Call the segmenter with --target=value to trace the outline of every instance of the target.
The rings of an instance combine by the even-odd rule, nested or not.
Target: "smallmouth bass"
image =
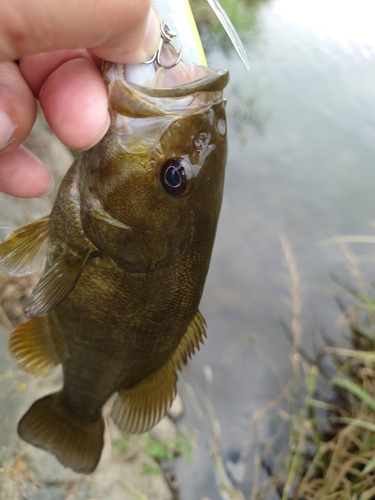
[[[215,71],[202,66],[180,62],[174,66],[177,54],[170,43],[163,43],[160,64],[124,65],[105,63],[102,72],[108,88],[112,124],[105,137],[91,150],[81,153],[64,178],[51,214],[16,230],[0,246],[0,270],[20,277],[40,270],[46,257],[44,274],[33,292],[26,311],[30,319],[12,332],[9,343],[11,353],[24,370],[35,375],[45,375],[60,363],[63,369],[63,389],[35,402],[19,422],[18,433],[22,439],[55,455],[61,463],[77,472],[90,473],[97,467],[103,445],[104,422],[101,414],[103,406],[112,395],[117,394],[111,416],[121,430],[128,433],[141,433],[152,427],[165,415],[176,394],[177,373],[206,337],[205,322],[198,309],[208,269],[221,205],[227,148],[225,106],[222,94],[228,80],[228,70]]]

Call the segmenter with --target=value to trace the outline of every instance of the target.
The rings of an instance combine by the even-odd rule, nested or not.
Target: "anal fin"
[[[204,319],[199,310],[189,325],[176,350],[165,364],[160,368],[132,386],[119,391],[112,410],[112,418],[120,429],[124,432],[132,434],[144,433],[164,417],[176,395],[177,370],[187,363],[188,358],[198,349],[206,335]]]
[[[22,226],[11,233],[0,245],[0,272],[17,276],[23,276],[37,272],[42,268],[49,236],[49,216],[47,216]]]
[[[53,342],[47,316],[42,317],[31,319],[20,325],[12,332],[9,341],[9,347],[11,355],[16,359],[20,367],[27,372],[37,376],[42,376],[46,375],[61,362]]]
[[[33,291],[29,302],[26,308],[26,312],[27,316],[32,317],[40,316],[47,313],[65,299],[73,289],[77,282],[90,254],[90,249],[83,254],[75,253],[72,249],[68,248],[43,275],[38,284]]]

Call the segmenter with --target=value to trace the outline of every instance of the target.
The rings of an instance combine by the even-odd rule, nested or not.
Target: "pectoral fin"
[[[43,264],[49,233],[49,217],[44,217],[23,226],[17,229],[8,236],[0,245],[0,272],[17,276],[23,276],[34,273],[40,270]]]
[[[37,376],[45,376],[56,366],[61,362],[55,348],[51,334],[47,315],[40,318],[34,318],[18,326],[11,334],[9,341],[9,349],[11,354],[17,361],[20,367],[27,372]]]
[[[187,361],[203,341],[206,335],[205,328],[205,321],[198,310],[176,350],[165,365],[136,384],[119,392],[112,410],[112,417],[121,431],[128,433],[143,433],[152,427],[164,417],[176,395],[176,385],[177,379],[176,370],[181,368]]]
[[[83,254],[77,254],[72,249],[68,248],[43,275],[38,284],[33,291],[31,298],[26,308],[26,314],[31,317],[41,316],[47,313],[67,297],[67,296],[73,289],[76,284],[90,254],[90,249]]]

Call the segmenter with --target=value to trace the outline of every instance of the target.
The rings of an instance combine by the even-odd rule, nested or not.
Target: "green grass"
[[[146,446],[146,454],[158,461],[171,461],[178,456],[183,456],[190,465],[192,462],[192,456],[194,448],[196,435],[194,431],[190,431],[185,425],[179,429],[179,433],[176,438],[160,441],[153,439],[149,433],[145,433],[141,437]]]
[[[188,464],[192,464],[192,457],[196,441],[196,430],[190,430],[187,426],[183,426],[178,430],[178,435],[174,438],[166,439],[161,441],[153,438],[149,432],[140,435],[140,438],[143,442],[145,446],[145,454],[159,462],[172,462],[176,457],[180,456],[184,457]],[[129,451],[130,439],[128,435],[124,434],[120,439],[113,440],[112,444],[118,448],[124,455]],[[146,464],[145,472],[157,473]]]

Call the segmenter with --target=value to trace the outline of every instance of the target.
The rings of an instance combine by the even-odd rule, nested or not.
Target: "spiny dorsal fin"
[[[36,401],[22,418],[18,426],[18,433],[21,438],[29,443],[55,455],[62,465],[69,467],[75,472],[89,474],[95,469],[99,461],[103,445],[104,422],[101,416],[96,422],[86,421],[73,414],[60,400],[60,393],[54,393]]]
[[[49,230],[49,216],[47,216],[22,226],[11,233],[0,245],[0,272],[17,276],[23,276],[37,272],[41,269],[44,260],[46,247],[48,242]]]
[[[112,411],[112,418],[122,431],[128,433],[141,433],[148,430],[164,417],[176,395],[176,385],[177,379],[176,370],[181,368],[187,361],[203,341],[206,335],[204,319],[198,310],[175,351],[165,365],[136,384],[119,392],[115,401]]]
[[[9,341],[9,349],[11,354],[17,361],[20,367],[27,372],[37,376],[45,376],[61,362],[54,346],[47,315],[42,317],[31,319],[20,325],[12,332]]]
[[[26,314],[30,317],[40,316],[47,313],[67,297],[68,294],[72,291],[78,280],[89,256],[90,250],[83,254],[77,254],[72,249],[68,248],[43,275],[38,284],[33,291],[31,298],[26,308]]]

